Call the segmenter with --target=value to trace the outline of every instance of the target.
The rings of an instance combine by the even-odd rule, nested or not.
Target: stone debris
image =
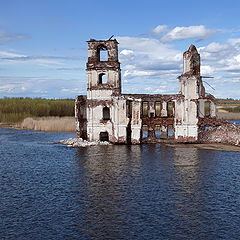
[[[235,145],[240,146],[240,126],[238,126],[235,124],[228,123],[217,127],[210,127],[206,130],[200,133],[199,136],[199,141],[202,143],[221,143]]]
[[[99,145],[110,145],[110,143],[106,141],[93,141],[89,142],[85,140],[84,140],[81,138],[70,138],[66,140],[60,140],[60,143],[68,146],[69,147],[85,147]]]

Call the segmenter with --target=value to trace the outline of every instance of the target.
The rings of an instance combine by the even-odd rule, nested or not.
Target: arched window
[[[106,84],[107,83],[107,79],[105,73],[100,73],[99,76],[99,84]]]
[[[103,110],[103,120],[110,120],[110,109],[108,107],[104,107]]]
[[[100,132],[100,141],[109,141],[109,137],[108,132]]]
[[[100,45],[99,47],[98,45],[97,51],[97,55],[98,61],[108,61],[108,51],[106,46],[102,45]]]

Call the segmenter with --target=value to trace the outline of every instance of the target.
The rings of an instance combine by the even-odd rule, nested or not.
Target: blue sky
[[[182,73],[182,53],[187,50],[191,43],[195,44],[201,55],[201,71],[203,76],[210,76],[215,77],[205,79],[215,90],[205,84],[207,91],[217,97],[240,99],[240,18],[239,13],[240,1],[155,1],[151,0],[147,1],[117,1],[37,0],[0,0],[0,97],[14,97],[73,98],[77,95],[86,94],[86,78],[85,69],[87,58],[87,42],[90,38],[101,39],[107,39],[113,34],[119,42],[119,57],[121,61],[123,93],[156,93],[165,94],[178,92],[178,82],[177,77]]]

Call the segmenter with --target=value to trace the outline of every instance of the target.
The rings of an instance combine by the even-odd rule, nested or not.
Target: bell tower
[[[116,39],[110,40],[97,40],[91,39],[88,43],[88,51],[87,74],[87,99],[95,99],[108,100],[114,95],[121,95],[121,73],[120,64],[118,60],[118,43]]]
[[[183,74],[178,77],[179,81],[179,93],[185,98],[179,107],[178,106],[179,112],[181,108],[181,114],[178,114],[177,124],[175,128],[176,134],[176,138],[180,137],[185,139],[189,142],[193,141],[193,142],[197,140],[198,136],[198,106],[199,98],[201,98],[205,95],[205,91],[200,73],[200,56],[195,46],[191,45],[187,51],[183,55]]]
[[[86,66],[87,68],[87,102],[86,100],[87,108],[87,139],[90,141],[100,140],[101,141],[109,141],[114,142],[116,134],[115,125],[118,120],[118,105],[116,101],[121,94],[121,73],[120,64],[118,60],[118,43],[116,39],[102,40],[97,40],[91,39],[88,42],[88,61]]]

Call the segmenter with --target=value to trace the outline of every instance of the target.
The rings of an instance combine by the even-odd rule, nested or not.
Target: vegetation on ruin
[[[43,117],[56,116],[60,117],[67,116],[74,116],[74,104],[75,104],[73,99],[53,99],[31,98],[4,98],[0,100],[0,122],[17,123],[28,117]]]

